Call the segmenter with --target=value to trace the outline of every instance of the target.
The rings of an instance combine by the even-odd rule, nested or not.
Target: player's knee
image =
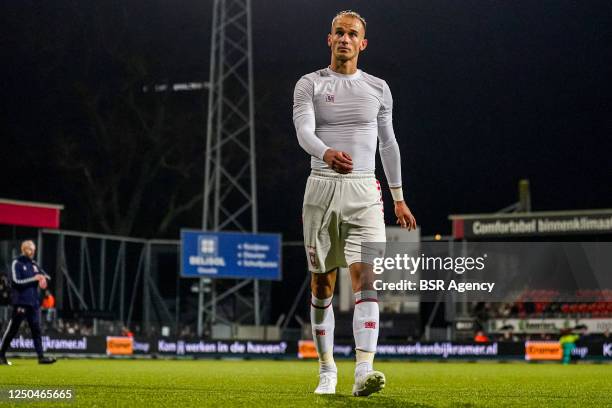
[[[332,296],[333,294],[333,288],[331,284],[313,281],[311,285],[311,289],[314,296],[319,299],[326,299]]]
[[[335,279],[334,275],[335,271],[323,274],[312,274],[311,285],[311,289],[313,294],[316,298],[323,299],[327,299],[333,295]]]
[[[368,290],[374,290],[373,284],[375,277],[373,271],[372,265],[360,262],[357,262],[350,265],[349,269],[351,277],[352,284],[352,288],[354,293],[361,291]]]
[[[31,332],[33,337],[40,337],[41,335],[41,331],[39,326],[37,325],[33,325],[35,326],[31,327]]]

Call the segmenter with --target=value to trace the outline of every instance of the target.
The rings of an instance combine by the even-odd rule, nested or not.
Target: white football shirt
[[[353,159],[353,171],[373,171],[375,167],[376,141],[378,140],[381,159],[389,187],[402,187],[400,153],[392,125],[392,96],[387,83],[383,80],[359,70],[351,75],[340,74],[326,68],[303,76],[296,84],[294,94],[293,119],[300,146],[311,155],[311,168],[316,169],[330,168],[322,159],[327,148],[347,152]]]

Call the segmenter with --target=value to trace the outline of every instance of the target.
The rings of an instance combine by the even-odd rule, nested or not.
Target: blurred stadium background
[[[291,94],[297,78],[326,64],[325,34],[332,16],[340,9],[355,8],[368,19],[370,46],[360,62],[362,69],[387,79],[395,96],[395,127],[404,160],[403,171],[408,200],[421,228],[411,234],[389,226],[388,240],[400,242],[445,242],[450,251],[468,241],[608,242],[612,236],[612,205],[610,143],[610,13],[609,2],[516,3],[386,2],[384,8],[365,2],[263,2],[216,0],[175,5],[135,1],[95,4],[17,2],[3,5],[4,68],[3,111],[3,179],[0,184],[0,321],[4,329],[9,315],[8,272],[22,239],[34,239],[38,246],[37,261],[53,278],[43,311],[46,352],[61,356],[304,359],[313,358],[308,312],[309,287],[300,221],[302,192],[308,172],[308,157],[298,148],[291,122]],[[554,287],[529,287],[506,302],[473,302],[442,298],[435,302],[389,298],[382,302],[378,359],[415,360],[562,360],[567,341],[572,361],[612,361],[612,287],[577,288],[573,301],[566,301]],[[237,280],[181,277],[181,230],[280,233],[280,278],[271,280],[249,275]],[[353,358],[350,285],[344,273],[334,298],[338,358]],[[24,325],[9,355],[33,355],[28,329]],[[509,223],[535,223],[544,220],[557,226],[546,231],[508,232]],[[388,226],[394,222],[387,207]]]

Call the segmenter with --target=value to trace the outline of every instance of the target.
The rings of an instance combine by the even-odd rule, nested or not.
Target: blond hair
[[[332,21],[332,29],[337,19],[343,17],[347,16],[355,18],[361,21],[365,32],[366,26],[366,22],[364,18],[358,13],[354,11],[350,10],[344,10],[339,12],[338,12],[335,16]]]

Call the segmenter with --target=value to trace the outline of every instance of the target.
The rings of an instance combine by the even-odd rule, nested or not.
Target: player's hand
[[[412,230],[416,229],[417,223],[415,218],[406,204],[405,201],[396,201],[394,210],[396,215],[397,219],[396,223],[400,225],[403,228],[407,228],[408,230]]]
[[[43,279],[39,279],[38,282],[39,287],[43,290],[47,288],[47,281],[42,275],[38,275]]]
[[[335,150],[330,148],[326,150],[324,154],[323,159],[329,166],[333,170],[341,174],[347,174],[353,171],[353,167],[352,158],[348,153],[340,151]]]

